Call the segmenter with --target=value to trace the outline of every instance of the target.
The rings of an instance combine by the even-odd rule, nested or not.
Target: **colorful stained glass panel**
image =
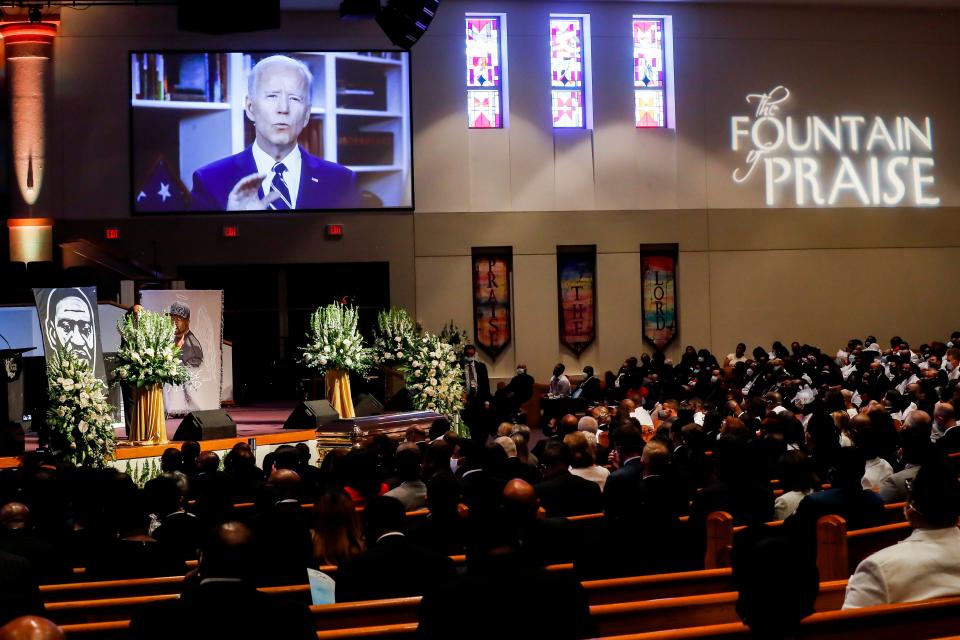
[[[633,24],[633,31],[634,83],[635,87],[644,87],[648,88],[663,87],[664,81],[663,21],[656,19],[634,19]]]
[[[582,128],[584,124],[583,92],[579,90],[551,90],[553,128]]]
[[[635,92],[635,122],[637,128],[656,128],[665,126],[664,115],[664,103],[662,90],[649,90],[637,89]]]
[[[583,86],[583,45],[582,41],[583,23],[581,18],[569,17],[559,18],[553,16],[550,20],[551,65],[551,83],[554,88],[578,88]]]
[[[470,90],[468,94],[468,120],[469,128],[501,128],[500,95],[498,91],[480,90]]]
[[[484,17],[472,16],[466,18],[466,35],[467,87],[498,87],[501,81],[500,54],[500,21],[496,16]]]

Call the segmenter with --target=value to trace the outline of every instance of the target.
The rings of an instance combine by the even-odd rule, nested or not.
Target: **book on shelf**
[[[131,58],[132,88],[133,98],[141,100],[210,102],[225,102],[227,97],[227,58],[225,53],[172,54],[152,53],[134,53]]]
[[[390,132],[352,132],[338,135],[338,163],[345,165],[381,165],[388,166],[394,163],[394,134]]]

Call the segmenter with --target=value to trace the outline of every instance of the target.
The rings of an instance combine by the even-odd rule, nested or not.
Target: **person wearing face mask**
[[[564,375],[565,367],[562,363],[557,363],[553,370],[549,385],[549,390],[548,395],[552,398],[565,398],[570,396],[571,392],[571,384],[567,376]]]
[[[518,363],[516,369],[516,375],[502,388],[496,392],[494,400],[498,422],[511,422],[521,409],[522,405],[533,396],[534,378],[528,374],[526,364]]]
[[[463,415],[464,420],[471,431],[471,437],[478,442],[485,442],[491,428],[495,423],[495,418],[490,410],[492,397],[490,393],[488,372],[486,366],[476,358],[476,347],[471,344],[465,345],[462,366],[464,373],[464,388],[466,397]]]
[[[601,389],[600,380],[595,374],[593,366],[585,366],[583,370],[585,377],[576,390],[573,392],[572,397],[580,400],[584,408],[602,401],[603,393]]]
[[[943,360],[942,368],[947,371],[947,379],[951,382],[960,380],[960,348],[955,346],[949,349],[948,349]]]

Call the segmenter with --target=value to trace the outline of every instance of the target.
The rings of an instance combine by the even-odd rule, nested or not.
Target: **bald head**
[[[66,636],[62,630],[54,623],[44,618],[37,616],[24,616],[15,619],[0,628],[0,640],[64,640]]]
[[[912,429],[918,429],[923,431],[929,436],[931,432],[932,422],[931,416],[926,412],[922,410],[913,410],[907,417],[903,424],[903,428]]]
[[[558,431],[561,436],[574,432],[578,430],[579,419],[574,414],[565,414],[560,422]]]
[[[956,424],[956,418],[953,404],[949,403],[941,402],[934,407],[934,415],[933,417],[939,429],[943,431]]]
[[[202,578],[244,578],[248,576],[253,550],[253,533],[247,525],[234,521],[228,521],[212,529],[209,533],[202,547],[199,571]]]
[[[540,506],[534,487],[522,479],[513,479],[506,484],[503,492],[503,496],[505,503],[517,506],[523,506],[536,508]]]
[[[25,505],[21,503],[11,502],[0,508],[0,525],[3,529],[12,530],[24,529],[29,526],[30,514],[29,508]]]
[[[197,466],[201,472],[211,473],[215,472],[219,469],[220,459],[217,453],[210,451],[204,451],[197,458]]]
[[[280,469],[271,473],[267,484],[274,490],[278,500],[284,499],[295,498],[298,494],[301,483],[300,477],[295,471],[288,469]]]

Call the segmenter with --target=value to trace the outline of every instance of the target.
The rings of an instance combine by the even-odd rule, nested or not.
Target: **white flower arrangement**
[[[82,466],[102,468],[113,454],[115,446],[115,436],[112,425],[112,408],[106,398],[106,384],[93,374],[89,363],[68,351],[60,350],[51,354],[47,362],[48,392],[49,403],[42,440],[48,446],[56,459]]]
[[[358,328],[358,313],[357,308],[336,303],[318,308],[310,318],[311,332],[308,345],[304,349],[303,362],[309,367],[316,369],[322,373],[336,370],[361,374],[366,373],[373,364],[374,359],[370,349],[363,346],[363,339]]]
[[[118,322],[117,326],[121,339],[121,345],[117,355],[118,366],[114,369],[116,380],[140,387],[161,384],[181,385],[189,380],[189,373],[180,358],[180,347],[175,344],[175,325],[168,315],[141,309],[135,314],[128,314]]]
[[[375,351],[380,365],[397,369],[403,374],[406,386],[411,395],[414,407],[418,409],[435,411],[448,419],[455,430],[461,435],[468,435],[467,427],[463,423],[460,415],[463,408],[463,374],[455,348],[439,336],[421,330],[412,319],[407,311],[396,307],[379,315]]]

